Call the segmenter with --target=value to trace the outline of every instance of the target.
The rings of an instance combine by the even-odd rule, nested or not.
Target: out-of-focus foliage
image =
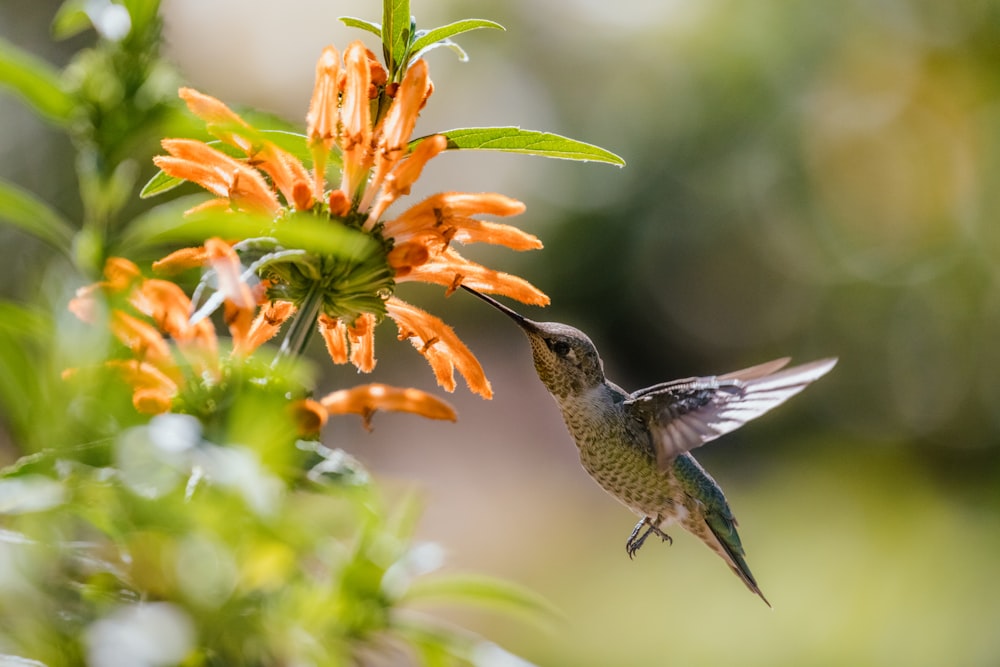
[[[144,279],[131,261],[104,262],[112,254],[126,254],[141,263],[168,244],[260,234],[261,220],[218,214],[181,219],[189,200],[172,201],[139,213],[138,188],[158,139],[166,133],[192,133],[175,102],[178,75],[160,56],[159,4],[144,0],[67,1],[51,25],[56,38],[91,36],[92,44],[78,50],[61,69],[0,38],[0,84],[72,144],[80,204],[69,215],[21,185],[0,179],[0,218],[13,238],[35,238],[47,247],[43,259],[11,290],[19,301],[0,301],[0,402],[6,439],[0,444],[0,662],[37,665],[210,665],[489,664],[522,662],[490,642],[440,623],[419,609],[444,602],[503,609],[540,618],[553,612],[538,595],[484,576],[442,574],[443,548],[412,539],[419,506],[409,495],[383,494],[356,458],[319,442],[318,424],[303,425],[294,409],[315,386],[315,370],[308,361],[264,347],[256,354],[228,354],[228,344],[209,334],[187,339],[175,333],[199,325],[182,312],[160,365],[144,373],[169,374],[174,400],[153,417],[138,412],[143,365],[155,359],[154,339],[133,340],[134,335],[165,330],[170,315],[155,298],[168,287],[187,298],[173,282]],[[362,234],[305,219],[272,234],[272,243],[301,244],[324,256],[354,261],[371,246]],[[409,20],[408,4],[387,2],[387,16]],[[105,281],[81,288],[103,267]],[[126,335],[114,323],[140,322]],[[116,283],[122,268],[137,274]]]
[[[1000,527],[1000,483],[998,238],[993,214],[999,174],[1000,6],[995,0],[866,0],[804,2],[722,0],[610,3],[476,0],[471,10],[506,25],[508,39],[483,30],[464,43],[491,76],[459,86],[435,77],[436,99],[452,99],[437,127],[454,127],[478,112],[489,125],[520,124],[591,139],[625,157],[629,168],[561,170],[559,164],[471,167],[460,159],[437,164],[494,188],[497,176],[518,181],[534,229],[546,244],[546,260],[520,271],[553,296],[552,310],[525,314],[579,325],[596,339],[614,379],[630,389],[689,374],[724,371],[791,353],[798,361],[834,353],[842,358],[835,372],[784,410],[698,452],[733,504],[755,573],[776,610],[764,610],[701,545],[682,537],[628,562],[621,545],[633,521],[584,477],[550,399],[536,383],[524,341],[471,305],[478,322],[455,323],[510,345],[482,362],[511,374],[493,378],[496,399],[489,409],[459,403],[458,448],[431,440],[415,444],[411,426],[383,421],[354,450],[377,470],[435,485],[423,532],[446,537],[456,559],[507,573],[553,599],[569,617],[558,635],[537,636],[491,618],[478,622],[493,638],[542,664],[989,665],[1000,653],[995,631],[1000,611],[992,586]],[[301,45],[344,13],[373,17],[378,8],[336,7],[321,21],[315,4],[173,1],[171,55],[185,66],[185,77],[236,100],[264,101],[298,120],[312,73],[292,75],[277,61],[301,48],[308,63],[317,49]],[[33,417],[3,414],[8,425],[32,419],[41,429],[36,451],[69,427],[78,443],[100,439],[105,419],[127,426],[131,408],[93,413],[93,399],[77,397],[67,422],[48,418],[69,404],[57,371],[104,344],[53,307],[51,312],[3,311],[0,336],[30,353],[56,326],[60,359],[6,357],[0,383]],[[72,160],[58,139],[45,138],[28,151],[19,139],[39,132],[24,116],[0,170],[22,186],[30,182],[60,213],[74,210]],[[9,30],[39,3],[13,0],[0,6],[0,31]],[[414,14],[467,15],[470,2],[415,3]],[[63,279],[49,274],[42,283],[53,302],[69,297]],[[16,268],[35,252],[19,232],[2,237],[28,250],[9,259]],[[3,559],[17,544],[17,534],[6,534]],[[4,110],[22,113],[10,97],[0,97]],[[267,29],[240,19],[256,11]],[[3,590],[25,585],[4,577]],[[450,56],[430,54],[435,67]]]

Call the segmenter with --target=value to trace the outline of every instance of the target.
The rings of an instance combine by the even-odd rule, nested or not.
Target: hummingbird
[[[719,555],[752,592],[770,606],[747,564],[735,517],[719,485],[689,452],[737,428],[777,406],[831,370],[838,360],[832,357],[788,368],[788,357],[722,375],[687,378],[665,382],[629,393],[607,379],[596,347],[585,333],[566,324],[532,321],[490,297],[464,285],[462,287],[510,317],[529,339],[537,375],[558,404],[566,425],[577,446],[582,467],[607,492],[640,517],[625,543],[627,555],[632,559],[651,534],[672,543],[666,528],[676,523],[702,540],[710,549]]]

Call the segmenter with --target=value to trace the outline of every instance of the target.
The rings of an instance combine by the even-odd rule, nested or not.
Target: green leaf
[[[67,0],[60,7],[52,21],[51,30],[54,39],[59,40],[68,39],[92,27],[92,21],[86,10],[89,0]]]
[[[144,199],[153,197],[173,189],[183,184],[186,180],[171,176],[160,170],[143,186],[139,194],[140,198]]]
[[[448,141],[447,149],[478,150],[491,150],[536,155],[546,157],[584,161],[595,161],[624,166],[625,162],[621,157],[600,147],[571,139],[555,134],[522,129],[517,127],[486,127],[482,128],[460,128],[437,133],[445,136]],[[410,141],[411,150],[427,136]]]
[[[130,220],[123,229],[111,254],[132,257],[144,250],[173,241],[192,239],[170,239],[171,231],[183,220],[185,211],[205,201],[205,197],[199,194],[180,197],[163,203]]]
[[[467,574],[449,574],[416,578],[400,600],[405,603],[417,601],[449,602],[497,609],[551,620],[561,617],[560,612],[550,603],[537,593],[512,583],[481,575]]]
[[[434,43],[428,46],[423,49],[412,57],[415,59],[432,50],[443,47],[448,48],[454,52],[458,58],[460,62],[468,62],[469,58],[468,55],[462,47],[450,39],[446,39]]]
[[[270,235],[276,238],[284,247],[305,249],[312,252],[332,255],[347,259],[364,259],[370,255],[377,245],[373,238],[359,231],[327,219],[323,219],[307,214],[294,214],[287,219],[280,222],[277,227],[270,230]]]
[[[21,97],[38,113],[48,119],[61,125],[67,121],[73,106],[72,97],[61,88],[58,71],[47,63],[5,41],[0,38],[0,85],[5,85]]]
[[[60,214],[33,194],[8,182],[0,181],[0,222],[4,222],[29,233],[69,255],[75,233],[70,223]]]
[[[227,239],[246,239],[266,236],[275,238],[285,247],[306,249],[312,252],[332,255],[349,259],[360,259],[369,255],[376,243],[371,237],[361,232],[327,220],[323,220],[307,214],[295,214],[276,222],[270,217],[230,211],[204,211],[186,215],[182,212],[204,199],[199,196],[178,199],[159,206],[132,221],[123,232],[119,246],[116,250],[119,254],[134,255],[137,251],[154,247],[179,244],[200,245],[209,237],[219,237]]]
[[[385,59],[391,81],[400,81],[406,67],[409,49],[412,38],[412,23],[409,0],[383,0],[383,18],[381,34]]]
[[[495,22],[483,19],[467,19],[433,29],[419,36],[413,43],[411,49],[413,59],[417,58],[424,52],[436,46],[447,46],[460,53],[460,59],[465,62],[464,51],[450,40],[451,37],[473,30],[487,28],[505,30],[503,26]]]
[[[39,308],[26,306],[8,301],[0,301],[0,335],[20,336],[25,340],[38,341],[48,334],[52,326],[51,318]]]
[[[357,28],[368,31],[381,38],[382,32],[381,25],[377,23],[358,18],[346,16],[342,16],[338,19],[347,26]]]
[[[53,319],[39,305],[23,305],[0,300],[0,395],[0,410],[5,416],[5,420],[15,433],[30,438],[30,434],[43,432],[42,428],[31,420],[38,417],[40,404],[53,398],[40,390],[46,379],[46,371],[40,351],[52,349]],[[19,442],[16,435],[14,442]]]

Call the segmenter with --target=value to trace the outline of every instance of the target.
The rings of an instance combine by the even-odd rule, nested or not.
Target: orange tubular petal
[[[413,184],[419,177],[423,168],[430,159],[447,148],[447,139],[442,135],[435,135],[420,142],[413,152],[385,177],[379,197],[372,209],[366,224],[369,228],[375,224],[384,212],[399,196],[408,195]]]
[[[299,435],[308,436],[317,434],[323,427],[326,423],[328,418],[328,412],[322,404],[312,399],[305,399],[294,402],[290,407],[293,419],[297,426]]]
[[[419,60],[408,68],[381,127],[380,135],[377,139],[378,149],[374,162],[375,172],[367,198],[362,201],[360,208],[365,209],[370,201],[370,197],[381,188],[383,181],[399,161],[403,158],[419,112],[430,90],[427,63],[423,60]],[[369,218],[365,228],[370,228],[378,218]],[[424,151],[432,151],[432,147],[427,147]],[[424,162],[431,156],[427,155]]]
[[[112,314],[110,327],[113,334],[138,357],[150,360],[155,363],[171,359],[171,354],[169,346],[161,334],[152,326],[119,310],[114,310]]]
[[[366,180],[367,173],[373,164],[371,113],[369,101],[370,72],[367,51],[362,42],[354,41],[344,53],[345,79],[341,110],[341,120],[343,131],[340,141],[343,152],[343,170],[340,188],[349,196],[353,196]]]
[[[140,269],[132,261],[119,257],[109,257],[106,262],[103,271],[106,281],[104,285],[111,293],[122,292],[130,287],[136,282],[142,278]]]
[[[466,220],[475,215],[510,216],[524,212],[525,206],[522,202],[497,193],[463,193],[451,192],[435,194],[408,209],[397,218],[385,223],[385,235],[398,239],[427,230],[450,225],[452,220]]]
[[[69,302],[67,306],[68,310],[80,320],[89,324],[95,323],[97,311],[97,293],[101,291],[102,283],[94,283],[77,289],[75,295]]]
[[[223,307],[224,321],[232,337],[234,352],[242,352],[247,351],[247,340],[255,319],[255,309],[238,307],[230,301],[225,301]],[[207,318],[199,322],[209,322]]]
[[[338,130],[340,119],[339,98],[341,90],[340,62],[339,55],[334,47],[328,46],[324,50],[317,64],[315,84],[307,116],[307,135],[313,159],[313,188],[312,195],[315,200],[322,200],[325,185],[325,170],[328,154],[338,137]]]
[[[134,360],[113,360],[107,362],[107,366],[118,371],[125,382],[133,387],[132,403],[136,410],[143,414],[158,414],[168,411],[177,392],[177,384],[161,371],[151,364]]]
[[[386,258],[389,264],[394,270],[397,277],[405,276],[411,272],[413,268],[427,262],[430,257],[430,252],[425,244],[412,242],[407,242],[395,246],[388,254]]]
[[[273,301],[261,310],[250,326],[246,338],[235,346],[234,353],[249,354],[276,335],[283,323],[295,313],[296,307],[292,302],[284,301]]]
[[[335,364],[344,364],[348,362],[348,354],[347,327],[339,319],[330,317],[322,313],[318,319],[318,325],[322,336],[326,345],[328,353]]]
[[[132,401],[133,405],[138,413],[152,415],[161,414],[169,411],[172,405],[172,396],[154,389],[136,389],[133,394]]]
[[[293,155],[281,149],[271,142],[267,142],[253,155],[252,163],[270,176],[275,185],[282,194],[288,204],[295,206],[296,210],[304,211],[310,209],[315,201],[310,192],[308,172],[299,160]],[[295,194],[303,189],[304,194]]]
[[[370,427],[371,416],[378,410],[384,410],[408,412],[433,419],[456,421],[457,417],[455,410],[450,404],[428,393],[412,388],[399,388],[377,383],[373,383],[331,393],[319,401],[330,414],[360,414],[364,420],[366,427]]]
[[[219,292],[223,293],[226,299],[238,308],[251,310],[257,306],[252,291],[248,285],[241,280],[242,266],[238,255],[228,243],[218,238],[211,238],[206,240],[205,247],[210,264],[216,272]]]
[[[393,161],[392,154],[397,156],[406,149],[420,110],[429,92],[429,75],[426,61],[421,59],[411,65],[406,72],[382,126],[382,134],[378,141],[383,159]]]
[[[338,101],[340,90],[339,84],[340,74],[340,61],[338,51],[332,46],[327,46],[323,51],[317,63],[314,89],[307,114],[307,136],[311,144],[322,143],[326,151],[332,147],[337,137],[337,129],[339,121],[339,112]]]
[[[465,379],[470,390],[488,399],[492,397],[492,390],[479,362],[449,326],[438,318],[395,297],[390,297],[386,302],[387,313],[396,323],[399,330],[401,339],[408,338],[414,346],[428,361],[431,366],[439,385],[450,392],[455,390],[454,369],[458,371]]]
[[[396,277],[401,282],[412,281],[427,282],[440,285],[452,290],[460,284],[482,291],[507,296],[527,304],[545,306],[551,301],[543,292],[522,278],[506,273],[493,270],[463,258],[451,248],[447,248],[424,264],[413,267],[408,274]]]
[[[222,141],[238,148],[249,154],[252,150],[252,143],[248,138],[230,130],[244,128],[252,131],[251,126],[221,101],[213,97],[203,94],[192,88],[183,87],[178,90],[179,97],[185,101],[190,111],[206,123],[208,132]]]
[[[154,163],[167,174],[197,183],[217,196],[228,199],[236,206],[254,211],[261,211],[274,215],[281,209],[280,204],[261,175],[257,171],[213,148],[199,141],[180,139],[165,139],[160,143],[170,156],[154,156]]]
[[[352,205],[351,201],[342,190],[332,190],[329,196],[329,210],[331,216],[342,217],[347,216],[350,211]]]
[[[180,249],[159,260],[153,262],[152,267],[154,271],[159,273],[174,274],[193,268],[205,266],[208,261],[208,256],[207,252],[203,246]]]
[[[164,172],[171,176],[196,183],[218,197],[228,199],[230,187],[230,179],[224,177],[216,170],[199,163],[184,159],[167,156],[157,156],[153,158],[154,164]]]
[[[504,246],[519,251],[541,249],[544,244],[535,236],[510,225],[467,218],[454,218],[449,222],[455,230],[454,240],[464,244],[480,242]]]
[[[178,386],[176,382],[161,370],[150,363],[133,359],[131,360],[111,360],[106,362],[106,366],[119,372],[123,380],[137,391],[142,390],[158,393],[171,399],[176,395]]]
[[[372,371],[375,365],[374,352],[374,335],[375,317],[367,312],[358,316],[353,326],[347,327],[348,337],[351,347],[350,358],[351,362],[359,371],[368,373]]]
[[[191,327],[189,320],[191,312],[191,301],[181,288],[172,282],[156,279],[144,280],[142,285],[131,294],[130,303],[140,312],[154,320],[160,329],[174,338],[182,340],[191,337]]]

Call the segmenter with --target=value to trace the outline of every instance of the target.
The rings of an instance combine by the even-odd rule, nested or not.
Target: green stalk
[[[282,342],[280,349],[272,365],[274,368],[284,357],[297,358],[303,354],[317,325],[317,321],[321,311],[323,300],[320,284],[317,280],[312,286],[300,305],[297,313],[293,319]]]

